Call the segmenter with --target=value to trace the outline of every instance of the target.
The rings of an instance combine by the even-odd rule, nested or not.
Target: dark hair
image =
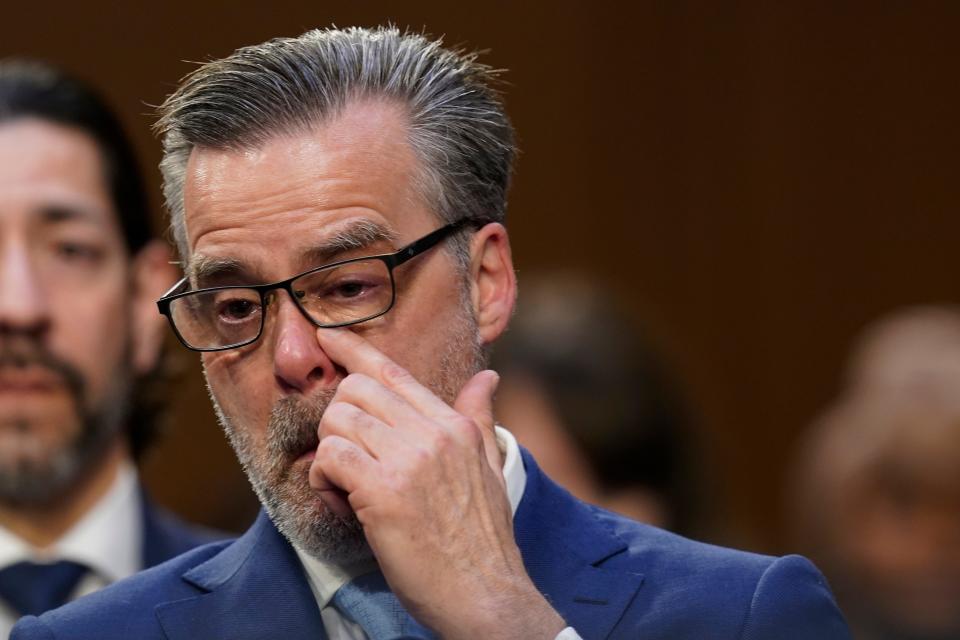
[[[149,241],[151,234],[148,202],[141,173],[132,147],[119,121],[95,90],[61,70],[40,62],[18,59],[1,59],[0,64],[0,123],[18,118],[33,117],[80,129],[95,140],[102,155],[106,179],[129,252],[133,255]]]

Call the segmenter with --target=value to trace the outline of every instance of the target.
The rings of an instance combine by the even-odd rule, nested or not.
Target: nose
[[[20,333],[40,337],[49,329],[50,320],[46,288],[36,269],[25,245],[11,240],[4,245],[0,254],[0,334]]]
[[[290,298],[282,292],[276,292],[271,301],[274,314],[274,334],[273,353],[274,376],[283,393],[300,393],[308,396],[321,389],[332,388],[339,375],[333,362],[320,346],[316,336],[316,328],[303,314]]]

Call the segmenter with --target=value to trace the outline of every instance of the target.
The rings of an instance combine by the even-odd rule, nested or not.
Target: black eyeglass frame
[[[206,288],[174,293],[188,282],[188,277],[184,277],[171,287],[157,302],[159,312],[167,318],[174,333],[184,347],[197,352],[212,352],[239,348],[255,342],[261,337],[265,323],[265,312],[261,318],[259,330],[255,336],[250,339],[223,346],[203,348],[195,347],[188,343],[177,328],[170,309],[171,303],[177,299],[201,293],[235,289],[244,289],[256,291],[260,297],[261,307],[265,310],[267,305],[266,294],[277,289],[285,290],[301,312],[317,328],[337,328],[361,323],[383,316],[392,309],[396,300],[396,287],[393,270],[397,267],[432,248],[469,224],[478,225],[483,223],[467,218],[448,224],[435,230],[392,253],[353,258],[319,266],[277,282],[257,285],[232,285]],[[391,298],[388,306],[382,311],[363,318],[330,324],[317,323],[300,304],[298,296],[291,285],[294,281],[310,274],[348,264],[370,260],[381,260],[388,269],[391,286]]]

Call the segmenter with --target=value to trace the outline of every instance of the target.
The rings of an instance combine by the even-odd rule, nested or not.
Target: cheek
[[[95,289],[69,295],[64,291],[51,306],[50,350],[57,356],[80,370],[85,379],[91,399],[95,402],[100,400],[127,354],[129,339],[129,311],[126,290],[122,282],[105,282]]]
[[[433,295],[424,295],[422,291],[412,292],[384,317],[389,321],[378,330],[371,331],[370,340],[385,352],[411,371],[416,372],[418,366],[430,366],[446,348],[445,340],[449,337],[450,332],[463,323],[463,311],[459,291],[448,282],[444,282],[442,286],[436,284]]]
[[[257,425],[256,431],[260,431],[267,421],[274,400],[270,391],[274,386],[271,367],[253,352],[227,351],[207,353],[202,355],[203,371],[208,384],[217,402],[236,427],[250,430],[252,425]]]
[[[434,362],[438,335],[431,327],[441,326],[440,319],[425,312],[421,318],[419,312],[409,314],[404,311],[395,314],[392,312],[378,321],[373,321],[353,327],[353,331],[359,334],[373,346],[423,382],[425,373],[430,369],[430,363]]]

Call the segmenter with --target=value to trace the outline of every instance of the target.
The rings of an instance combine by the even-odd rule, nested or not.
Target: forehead
[[[81,219],[112,228],[118,227],[107,187],[102,159],[95,141],[90,136],[78,129],[33,118],[23,118],[0,123],[0,220],[11,220],[15,214],[33,217],[53,208],[78,213]]]
[[[194,149],[188,163],[184,189],[185,223],[192,261],[197,256],[227,258],[257,262],[294,252],[341,228],[346,221],[365,220],[388,229],[401,240],[432,229],[436,223],[417,191],[418,161],[409,143],[406,116],[398,106],[383,102],[368,102],[348,105],[340,116],[322,125],[293,134],[277,135],[256,148],[241,150]]]

